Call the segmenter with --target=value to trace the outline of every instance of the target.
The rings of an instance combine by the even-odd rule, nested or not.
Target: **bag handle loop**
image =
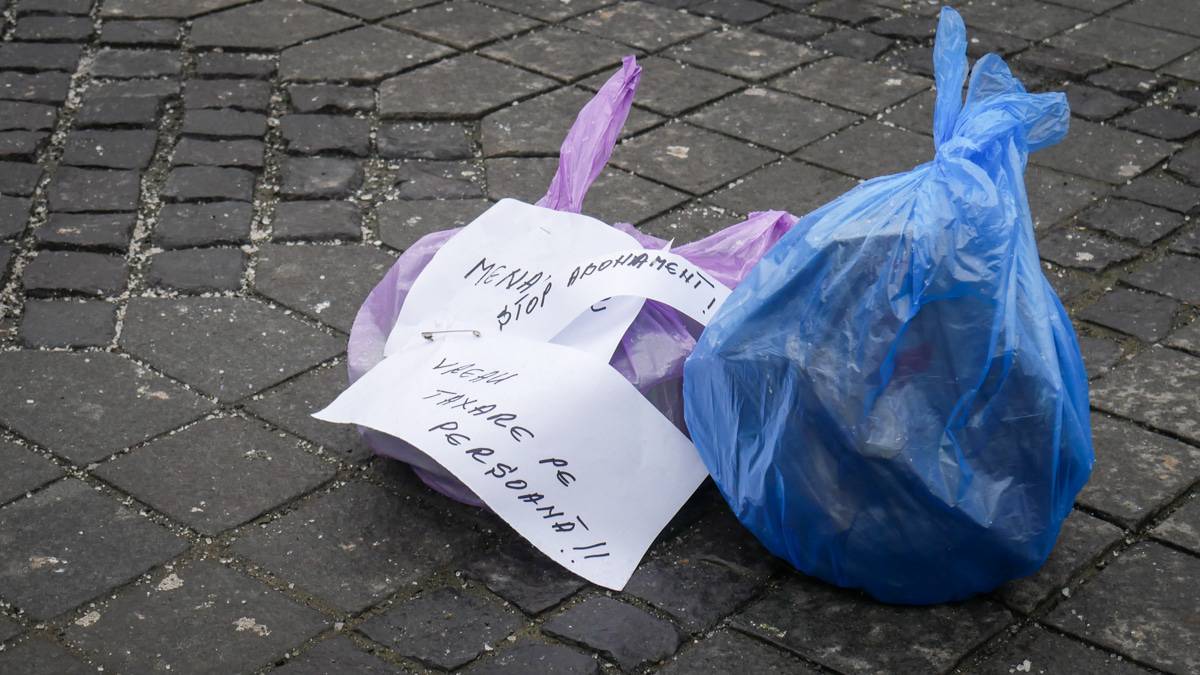
[[[934,132],[935,148],[939,147],[953,136],[954,128],[962,106],[962,90],[967,71],[966,34],[964,22],[956,10],[948,6],[941,9],[934,48],[934,64],[936,91],[934,118]]]
[[[642,70],[633,56],[625,56],[620,71],[613,74],[598,92],[581,110],[561,145],[558,168],[546,194],[537,202],[537,206],[578,213],[590,186],[599,175],[610,157],[629,112]]]

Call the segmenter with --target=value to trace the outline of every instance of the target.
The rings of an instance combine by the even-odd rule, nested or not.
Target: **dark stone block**
[[[13,673],[52,673],[56,675],[94,675],[95,669],[81,661],[61,647],[39,637],[34,637],[13,648],[0,652],[0,672]]]
[[[474,675],[525,675],[531,673],[537,673],[541,675],[599,675],[601,671],[598,661],[593,657],[570,648],[556,644],[530,643],[528,642],[497,654],[490,660],[474,664],[464,672]]]
[[[10,132],[0,132],[0,159],[9,160],[34,160],[46,145],[49,139],[49,132],[41,132],[8,131]]]
[[[219,167],[197,166],[172,168],[161,194],[167,201],[189,201],[222,200],[251,201],[253,197],[255,174],[244,169]]]
[[[471,222],[491,206],[491,202],[484,200],[463,200],[427,201],[390,201],[380,205],[377,210],[377,220],[380,236],[384,243],[399,250],[405,250],[422,237],[433,232],[462,226]]]
[[[1019,672],[1042,673],[1068,673],[1072,672],[1103,673],[1115,675],[1144,675],[1145,671],[1122,657],[1048,630],[1037,624],[1032,624],[1006,643],[998,652],[975,667],[972,671],[981,675],[1008,675]]]
[[[1188,549],[1194,552],[1200,553],[1200,500],[1193,495],[1165,520],[1156,527],[1152,533],[1156,538]]]
[[[1194,305],[1200,305],[1200,287],[1195,282],[1200,276],[1200,259],[1181,255],[1170,254],[1163,258],[1145,263],[1124,278],[1130,284],[1175,298]]]
[[[592,10],[604,4],[604,0],[573,0],[570,4],[563,3],[559,0],[492,0],[489,4],[545,21],[558,21],[585,12]]]
[[[1167,140],[1182,140],[1200,131],[1200,120],[1183,112],[1161,107],[1148,107],[1136,110],[1116,120],[1117,126]]]
[[[318,612],[297,603],[260,582],[208,560],[198,560],[147,583],[127,589],[108,604],[101,620],[88,625],[72,624],[66,630],[67,641],[82,648],[108,669],[120,672],[169,671],[173,673],[252,672],[277,661],[308,638],[325,629],[327,622]]]
[[[824,665],[847,673],[890,672],[930,672],[948,669],[970,651],[1009,624],[1010,613],[996,603],[981,599],[929,607],[911,607],[879,604],[855,592],[837,588],[800,575],[790,575],[776,588],[769,589],[760,600],[733,620],[740,629],[782,645]]]
[[[1066,86],[1066,90],[1071,114],[1092,121],[1103,121],[1123,112],[1136,105],[1134,101],[1096,87],[1072,83]]]
[[[346,14],[350,14],[369,21],[375,20],[423,5],[431,4],[437,0],[317,0],[316,4],[335,9]]]
[[[1011,607],[1026,613],[1032,613],[1040,603],[1050,597],[1060,596],[1071,578],[1090,565],[1102,551],[1122,538],[1121,529],[1104,521],[1074,509],[1064,522],[1054,549],[1045,563],[1035,574],[1006,583],[997,592],[998,597]]]
[[[368,111],[374,109],[374,92],[369,88],[335,84],[293,84],[288,86],[288,93],[293,109],[300,113],[335,112],[349,112]]]
[[[158,78],[156,79],[135,79],[100,81],[94,81],[89,91],[90,95],[102,98],[120,98],[153,97],[162,99],[177,96],[181,88],[177,78]]]
[[[404,669],[359,650],[351,640],[343,635],[325,639],[300,655],[287,661],[284,665],[270,672],[279,675],[334,675],[342,673],[353,673],[361,675],[374,675],[399,674],[409,672]]]
[[[669,675],[726,675],[732,673],[758,673],[806,675],[817,675],[818,671],[783,651],[766,645],[762,642],[730,630],[722,630],[685,649],[681,654],[667,663],[659,672]]]
[[[271,77],[276,69],[274,60],[267,55],[218,52],[209,52],[198,55],[196,63],[196,74],[202,77],[240,77],[266,79]]]
[[[1190,215],[1200,210],[1200,188],[1191,186],[1163,174],[1141,176],[1116,191],[1115,195],[1159,206]]]
[[[440,162],[408,161],[396,167],[391,177],[396,190],[395,194],[399,199],[414,200],[449,199],[456,200],[483,197],[482,174],[475,165],[462,162]]]
[[[751,0],[709,0],[691,7],[692,11],[715,18],[724,22],[743,24],[761,19],[771,14],[773,10],[771,6]]]
[[[653,50],[694,37],[718,27],[717,23],[709,19],[645,3],[619,3],[574,19],[566,25],[570,27],[642,49]]]
[[[33,194],[38,180],[42,179],[42,167],[18,162],[0,162],[0,196],[10,196],[27,197]],[[62,169],[59,174],[72,171],[74,169]],[[50,189],[50,198],[54,199],[54,188]]]
[[[292,154],[311,155],[333,153],[362,157],[369,154],[370,120],[342,115],[290,114],[282,118],[280,127],[287,150]]]
[[[596,596],[574,606],[543,624],[541,630],[547,634],[577,643],[596,651],[618,663],[622,668],[628,671],[662,660],[674,654],[681,642],[680,632],[674,626],[640,609],[605,596]]]
[[[149,165],[153,157],[156,143],[156,132],[151,130],[134,130],[92,131],[81,130],[73,132],[68,136],[62,158],[63,164],[78,166],[123,169],[144,169]]]
[[[242,4],[242,0],[110,0],[102,5],[101,15],[106,18],[163,18],[186,19],[208,13],[237,4]],[[42,0],[54,2],[60,1],[84,4],[83,13],[87,14],[90,4],[80,0]]]
[[[1107,70],[1089,77],[1088,82],[1126,97],[1143,101],[1166,83],[1153,72],[1124,66],[1115,66]]]
[[[289,158],[282,161],[280,194],[289,198],[303,198],[312,199],[345,197],[359,188],[362,184],[364,176],[362,164],[354,160],[327,158]]]
[[[1142,0],[1117,8],[1112,15],[1132,22],[1160,28],[1170,31],[1200,36],[1200,18],[1195,15],[1195,6],[1187,0]]]
[[[1185,109],[1190,112],[1200,112],[1200,87],[1184,88],[1180,87],[1175,93],[1170,102],[1172,106]]]
[[[659,557],[641,565],[630,580],[624,591],[649,603],[674,617],[688,632],[695,633],[711,630],[719,621],[754,596],[774,567],[773,558],[726,509],[705,520]]]
[[[438,668],[451,669],[460,667],[478,657],[487,647],[517,630],[522,624],[521,619],[496,605],[449,587],[441,587],[421,593],[364,623],[360,629],[370,637],[403,655]]]
[[[1099,56],[1118,63],[1152,70],[1160,67],[1200,47],[1200,40],[1102,16],[1090,22],[1080,29],[1062,34],[1050,40],[1049,44],[1061,48]]]
[[[1,101],[0,106],[0,131],[16,130],[33,131],[45,131],[52,130],[57,120],[57,109],[52,106],[33,103],[14,101]]]
[[[120,126],[152,127],[158,123],[161,107],[161,101],[158,97],[150,96],[120,97],[100,97],[88,96],[75,116],[75,126],[82,128]]]
[[[480,142],[486,156],[509,155],[558,155],[563,141],[577,114],[592,96],[576,87],[566,87],[499,110],[485,117],[480,126]],[[472,148],[464,131],[448,127],[429,127],[408,122],[381,128],[377,142],[381,155],[387,157],[389,152],[412,153],[404,156],[453,159],[470,157]],[[620,138],[642,131],[661,120],[660,116],[637,108],[632,108],[622,128]],[[390,132],[389,136],[384,135],[385,130]]]
[[[510,539],[498,549],[483,553],[464,568],[466,575],[481,582],[493,592],[512,603],[528,614],[538,614],[559,604],[572,595],[586,584],[583,580],[548,558],[524,540]]]
[[[477,117],[512,101],[532,95],[553,86],[553,81],[521,70],[470,54],[465,54],[385,80],[379,87],[379,112],[385,116],[420,117]]]
[[[1200,353],[1200,322],[1195,322],[1181,328],[1170,335],[1167,341],[1167,345],[1188,351]]]
[[[76,15],[85,15],[90,12],[92,5],[92,0],[19,0],[15,6],[19,13],[42,13]]]
[[[336,466],[303,451],[292,438],[271,431],[256,423],[240,418],[206,419],[184,430],[156,440],[133,452],[101,465],[96,471],[97,475],[159,511],[203,534],[211,536],[251,520],[311,490],[333,476]]]
[[[70,167],[60,167],[50,182],[48,192],[48,203],[51,211],[70,212],[103,211],[136,211],[140,192],[140,174],[136,171],[82,169]]]
[[[0,439],[0,461],[5,468],[4,472],[0,474],[0,505],[9,502],[62,476],[64,472],[54,463],[28,449],[7,441]],[[6,631],[2,620],[0,620],[0,642],[16,632]]]
[[[811,6],[808,10],[812,15],[854,25],[861,24],[886,18],[890,16],[885,9],[849,0],[824,0]]]
[[[364,26],[288,49],[280,57],[280,73],[286,81],[340,81],[373,82],[421,64],[453,53],[452,49],[408,34],[373,26]]]
[[[1192,146],[1185,149],[1171,157],[1166,169],[1170,172],[1182,178],[1192,185],[1200,186],[1200,146]]]
[[[116,305],[102,301],[30,300],[25,303],[21,326],[21,338],[24,345],[32,347],[105,347],[115,338]]]
[[[806,42],[814,39],[834,29],[835,25],[829,22],[807,16],[802,14],[784,13],[779,13],[753,25],[753,29],[782,39],[800,42]]]
[[[159,215],[158,224],[153,233],[153,242],[165,248],[178,248],[218,244],[241,244],[249,241],[252,216],[252,205],[242,202],[217,202],[205,204],[165,204]]]
[[[1179,304],[1169,298],[1128,289],[1121,288],[1112,291],[1103,296],[1097,301],[1076,314],[1079,318],[1131,335],[1145,342],[1156,342],[1166,336],[1170,329]]]
[[[293,309],[348,333],[361,303],[394,262],[393,257],[382,250],[366,246],[288,246],[276,244],[264,244],[259,251],[254,287],[261,294]]]
[[[920,42],[933,38],[936,30],[937,22],[936,18],[926,17],[903,16],[870,23],[866,28],[877,35]]]
[[[628,48],[608,40],[591,35],[572,32],[559,27],[550,27],[522,35],[510,40],[496,43],[482,50],[482,54],[563,80],[575,80],[600,70],[613,69],[620,63]]]
[[[59,16],[27,15],[18,19],[12,33],[15,39],[33,41],[80,42],[86,41],[91,35],[93,31],[93,24],[89,17],[81,16]]]
[[[424,580],[442,566],[448,565],[472,548],[475,539],[460,521],[427,511],[388,490],[372,485],[355,482],[303,505],[262,528],[253,528],[231,546],[234,551],[346,612],[357,612],[386,598],[400,588]],[[387,613],[375,620],[385,644],[392,642]],[[451,648],[453,643],[443,638],[440,648]]]
[[[773,83],[778,88],[810,98],[867,114],[879,113],[885,108],[897,104],[931,85],[928,79],[899,72],[882,65],[864,63],[841,57],[832,57],[789,75]],[[845,87],[847,81],[857,82],[859,86]]]
[[[0,69],[11,70],[29,70],[38,71],[53,70],[73,72],[83,50],[79,45],[31,42],[6,42],[0,45]]]
[[[1078,502],[1086,506],[1110,515],[1130,527],[1134,527],[1185,491],[1200,474],[1200,450],[1170,438],[1144,430],[1125,421],[1096,414],[1092,416],[1093,437],[1096,460],[1091,479],[1079,495]]]
[[[125,251],[128,247],[136,220],[136,213],[88,214],[72,214],[52,213],[41,227],[34,230],[34,235],[40,244],[52,248],[57,246],[95,248]]]
[[[109,77],[121,79],[147,77],[174,76],[180,74],[182,67],[179,54],[172,51],[143,51],[137,50],[105,48],[98,52],[92,65],[91,74],[97,77]]]
[[[218,248],[173,250],[155,254],[151,257],[146,277],[147,284],[153,288],[162,288],[191,293],[200,293],[238,290],[241,286],[243,270],[246,262],[246,254],[239,249]]]
[[[311,416],[330,403],[349,385],[345,364],[340,364],[307,372],[247,402],[244,406],[255,415],[325,448],[326,452],[339,459],[357,463],[370,457],[370,452],[361,439],[358,430],[353,426],[328,423]]]
[[[10,100],[29,101],[57,104],[63,102],[66,98],[70,82],[70,77],[67,73],[41,72],[34,74],[7,71],[0,73],[0,99]]]
[[[843,29],[827,34],[813,42],[813,47],[835,55],[867,61],[876,59],[888,50],[892,45],[892,41],[874,34],[865,31],[854,29]]]
[[[804,160],[864,179],[907,171],[932,159],[934,153],[932,139],[926,136],[882,124],[871,119],[803,149],[797,155]],[[871,148],[871,153],[861,152],[862,148]]]
[[[244,137],[258,138],[266,134],[267,120],[265,115],[256,112],[231,109],[212,110],[208,109],[193,109],[186,112],[183,119],[182,132],[191,135],[223,138]]]
[[[1126,551],[1116,558],[1090,583],[1082,587],[1067,601],[1059,605],[1045,620],[1054,626],[1167,671],[1188,672],[1200,668],[1200,656],[1190,646],[1200,639],[1200,628],[1191,620],[1200,601],[1200,586],[1193,582],[1200,573],[1200,559],[1150,542],[1143,542]]]
[[[1068,51],[1051,47],[1036,47],[1022,53],[1014,59],[1014,64],[1023,70],[1051,79],[1081,79],[1106,67],[1106,60],[1097,56]]]
[[[0,535],[7,544],[0,550],[0,593],[34,617],[44,620],[54,617],[133,579],[148,569],[177,555],[187,548],[187,542],[79,481],[71,479],[59,482],[25,499],[0,509]]]
[[[418,9],[385,22],[389,26],[415,33],[430,39],[449,44],[460,49],[471,49],[491,41],[540,25],[536,21],[505,11],[465,0],[455,0],[448,3]]]
[[[689,122],[734,136],[787,153],[793,152],[801,147],[848,126],[861,118],[856,115],[811,101],[765,89],[753,88],[726,98],[688,116]],[[797,119],[804,119],[802,124],[797,124]]]
[[[1183,223],[1183,217],[1170,211],[1123,199],[1113,199],[1096,208],[1090,209],[1080,215],[1079,224],[1123,238],[1132,240],[1143,246],[1150,245],[1179,228]]]
[[[1059,6],[1028,0],[1000,0],[996,2],[972,4],[962,8],[963,17],[967,25],[997,33],[1012,34],[1028,40],[1042,40],[1084,21],[1091,18],[1087,13]]]
[[[613,164],[692,193],[706,192],[766,163],[772,158],[770,153],[685,124],[670,124],[632,139],[618,147],[613,156]]]
[[[736,213],[747,214],[753,211],[772,209],[784,210],[799,215],[805,214],[842,194],[855,186],[857,182],[847,176],[807,164],[786,159],[751,173],[730,187],[711,194],[708,198],[712,203]],[[731,224],[737,220],[726,214],[723,227]]]
[[[184,107],[188,109],[219,109],[230,108],[247,111],[266,112],[270,101],[271,87],[268,82],[254,79],[194,79],[187,81],[184,87],[183,96]]]
[[[1120,184],[1146,171],[1170,154],[1174,148],[1167,142],[1149,139],[1137,134],[1088,122],[1076,120],[1071,123],[1071,132],[1064,141],[1038,152],[1030,157],[1032,163],[1106,182]]]
[[[101,44],[124,45],[175,45],[179,43],[180,24],[176,21],[163,19],[152,20],[105,21],[101,27],[100,40]]]
[[[1061,227],[1050,231],[1039,239],[1038,248],[1041,258],[1066,267],[1098,271],[1136,258],[1141,253],[1137,248],[1099,235],[1085,229]]]
[[[115,354],[101,352],[79,353],[21,351],[0,354],[0,364],[7,376],[0,386],[0,421],[24,437],[77,464],[84,465],[174,428],[203,414],[211,405],[187,390]]]
[[[737,214],[708,203],[694,201],[653,219],[639,227],[640,230],[657,237],[682,243],[697,241],[726,227],[737,220]]]
[[[209,140],[186,137],[179,141],[172,157],[172,163],[177,166],[227,166],[247,168],[261,168],[264,163],[264,145],[262,141],[249,139]]]
[[[104,295],[117,293],[125,288],[127,272],[125,260],[121,257],[97,253],[65,251],[42,251],[24,268],[24,287],[26,292],[32,295],[44,295],[58,292],[77,293],[88,295]]]
[[[821,58],[821,54],[802,45],[747,30],[728,30],[708,34],[667,51],[666,56],[714,70],[733,76],[753,80],[763,80]]]
[[[447,160],[472,158],[473,145],[465,127],[459,124],[450,122],[440,123],[403,122],[381,125],[375,140],[381,157],[388,158]],[[502,115],[506,111],[500,111],[494,115]]]
[[[1122,355],[1122,350],[1119,344],[1109,340],[1083,335],[1078,337],[1081,352],[1089,378],[1094,378],[1109,371],[1120,359]]]
[[[23,232],[28,222],[31,203],[29,199],[0,195],[0,239],[6,239],[16,236]]]
[[[1200,400],[1194,395],[1200,386],[1200,358],[1170,349],[1146,349],[1098,381],[1092,389],[1091,401],[1094,407],[1117,414],[1178,435],[1193,441],[1200,441]]]
[[[225,47],[251,49],[275,50],[354,26],[357,22],[350,18],[312,5],[300,4],[287,0],[267,0],[258,3],[244,4],[200,17],[193,22],[190,38],[194,45],[201,47]]]
[[[120,342],[123,349],[171,375],[224,402],[230,402],[264,389],[335,356],[344,349],[344,341],[327,335],[278,310],[247,299],[231,298],[203,298],[169,299],[143,298],[130,301]]]
[[[309,241],[342,239],[347,240],[359,240],[361,236],[362,218],[358,206],[351,202],[341,201],[314,202],[303,201],[299,202],[284,202],[277,205],[272,224],[272,238],[277,241]]]

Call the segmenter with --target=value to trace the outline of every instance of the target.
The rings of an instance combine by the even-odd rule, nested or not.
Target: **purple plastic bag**
[[[642,70],[633,57],[625,57],[621,70],[613,75],[580,112],[560,148],[560,164],[548,190],[538,206],[579,213],[588,189],[607,163],[629,111]],[[669,419],[683,429],[682,378],[683,362],[695,345],[695,338],[684,319],[669,307],[649,300],[627,330],[610,362]],[[461,228],[456,228],[427,235],[408,248],[364,301],[353,324],[348,345],[348,370],[351,384],[382,360],[384,346],[411,285],[443,244]],[[733,288],[757,261],[798,219],[783,211],[752,213],[750,218],[699,241],[671,249]],[[467,504],[482,506],[480,499],[429,456],[400,439],[373,430],[359,428],[365,440],[375,453],[409,463],[422,481],[444,495]],[[645,248],[661,250],[668,242],[637,231],[632,225],[621,223],[614,225],[637,239]]]

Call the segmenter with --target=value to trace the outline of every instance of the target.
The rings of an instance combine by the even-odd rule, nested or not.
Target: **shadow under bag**
[[[937,87],[934,160],[908,172],[873,179],[806,216],[763,257],[720,309],[684,366],[686,424],[707,466],[736,515],[770,550],[804,572],[841,586],[861,588],[885,602],[924,604],[961,599],[1034,572],[1044,563],[1093,463],[1085,370],[1069,319],[1040,266],[1023,176],[1028,153],[1058,142],[1067,133],[1069,112],[1064,94],[1028,94],[999,57],[990,53],[975,64],[964,104],[961,92],[966,69],[966,30],[956,11],[942,10],[934,55]]]

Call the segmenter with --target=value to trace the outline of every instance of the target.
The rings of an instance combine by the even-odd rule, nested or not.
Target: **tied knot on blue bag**
[[[953,8],[941,13],[934,55],[937,90],[934,124],[936,156],[908,172],[872,179],[802,218],[754,267],[707,327],[684,367],[685,419],[701,456],[736,515],[768,548],[800,570],[841,586],[857,587],[886,602],[925,604],[966,598],[1037,570],[1045,561],[1093,462],[1086,377],[1071,322],[1041,270],[1023,178],[1028,154],[1064,138],[1070,113],[1063,94],[1029,94],[995,54],[976,62],[964,101],[962,88],[967,70],[965,26]]]

